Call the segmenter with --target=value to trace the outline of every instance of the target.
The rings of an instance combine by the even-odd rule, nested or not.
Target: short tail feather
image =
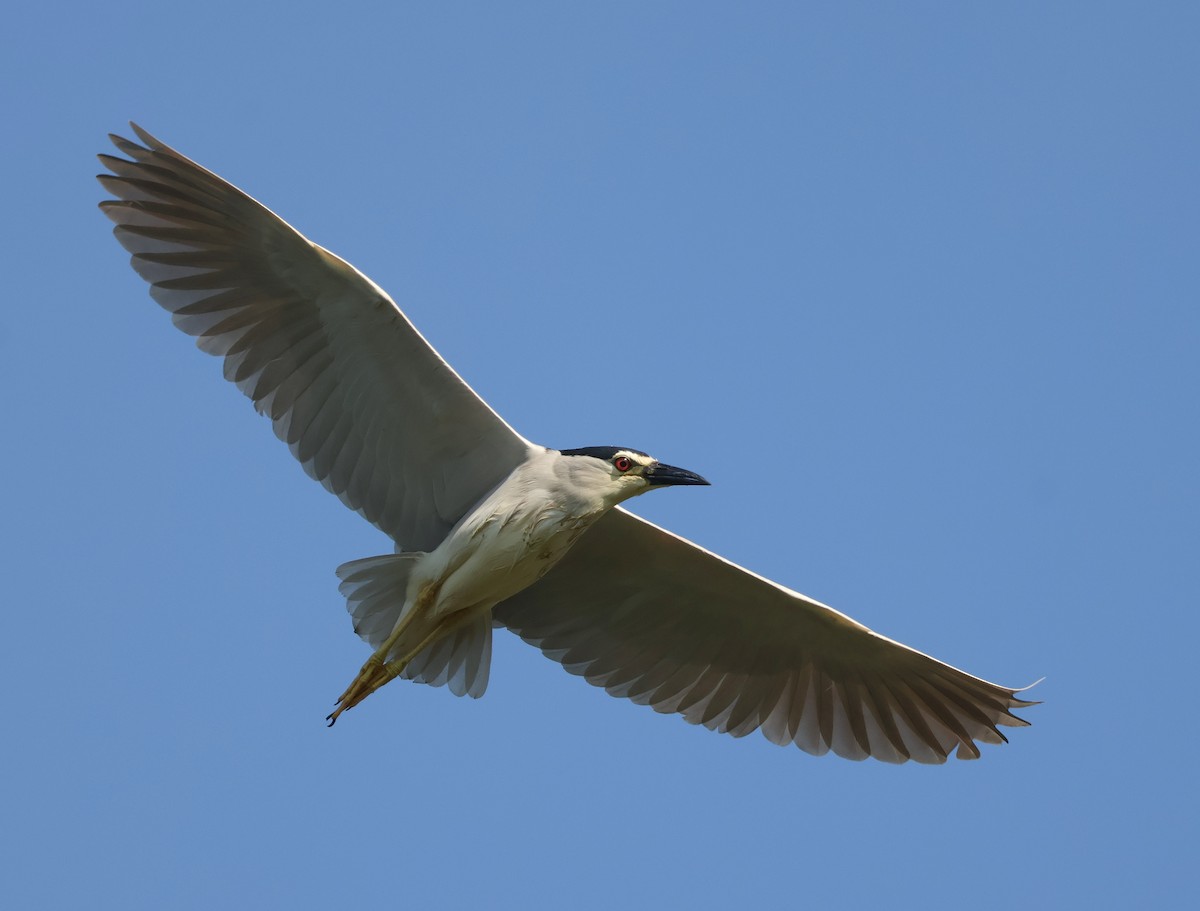
[[[425,553],[402,552],[352,561],[338,567],[339,590],[347,598],[347,608],[353,620],[355,632],[374,648],[381,647],[405,612],[409,575]],[[434,643],[414,657],[402,673],[402,677],[433,686],[448,686],[455,695],[479,698],[485,691],[489,680],[492,634],[491,612],[482,615],[455,632]],[[400,657],[394,652],[389,659]]]

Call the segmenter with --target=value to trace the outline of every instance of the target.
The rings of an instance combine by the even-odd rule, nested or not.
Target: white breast
[[[535,460],[520,466],[453,530],[425,562],[423,584],[440,583],[440,592],[433,611],[442,615],[463,610],[487,610],[537,581],[565,555],[578,538],[604,511],[603,505],[578,496],[554,471],[554,452]]]

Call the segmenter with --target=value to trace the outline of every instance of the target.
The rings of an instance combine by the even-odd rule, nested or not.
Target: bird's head
[[[658,487],[686,485],[709,485],[708,481],[693,472],[662,463],[644,452],[624,447],[598,446],[576,449],[560,450],[563,456],[579,460],[576,464],[579,470],[571,473],[582,483],[595,488],[612,505]]]

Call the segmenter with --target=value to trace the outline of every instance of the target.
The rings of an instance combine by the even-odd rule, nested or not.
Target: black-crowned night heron
[[[741,568],[619,508],[618,503],[659,486],[707,484],[698,474],[668,466],[635,449],[601,446],[559,451],[536,445],[521,437],[484,403],[432,349],[383,290],[339,257],[312,243],[252,198],[134,126],[143,146],[114,135],[113,142],[130,160],[103,155],[102,185],[117,198],[100,204],[153,296],[202,350],[224,358],[224,375],[252,399],[309,474],[396,541],[396,553],[351,562],[337,569],[357,633],[376,650],[340,698],[329,723],[397,675],[478,698],[488,683],[493,625],[505,626],[577,675],[613,694],[738,737],[760,728],[771,742],[852,758],[939,763],[955,748],[960,759],[980,756],[976,742],[1002,742],[998,725],[1025,725],[1009,710],[1028,705],[1013,689],[986,682],[875,633],[839,612]]]

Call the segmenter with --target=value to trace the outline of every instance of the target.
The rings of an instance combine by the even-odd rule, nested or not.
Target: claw
[[[389,667],[373,659],[367,662],[351,684],[335,703],[335,711],[326,716],[328,727],[332,727],[342,712],[355,706],[396,676]]]

